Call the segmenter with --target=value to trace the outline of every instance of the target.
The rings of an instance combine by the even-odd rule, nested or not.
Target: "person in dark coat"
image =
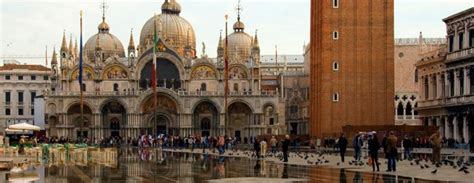
[[[256,155],[257,159],[260,158],[260,149],[261,151],[260,146],[260,142],[257,138],[254,143],[254,148]]]
[[[344,133],[341,133],[341,134],[338,141],[339,151],[341,158],[341,162],[344,162],[344,159],[347,147],[348,142],[347,138],[346,138]]]
[[[372,160],[372,167],[374,172],[376,167],[378,172],[379,171],[380,171],[379,167],[378,156],[378,152],[380,148],[380,144],[378,140],[377,136],[374,132],[369,139],[368,142],[368,144],[369,154]]]
[[[282,143],[282,148],[284,161],[282,162],[288,162],[288,151],[290,143],[290,139],[289,135],[286,135],[284,141]]]

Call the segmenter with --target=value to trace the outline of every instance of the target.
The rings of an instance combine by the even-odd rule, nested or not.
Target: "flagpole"
[[[154,120],[154,124],[157,125],[157,115],[156,117],[157,111],[157,88],[157,83],[156,62],[157,58],[156,57],[156,53],[157,51],[156,46],[158,39],[156,31],[156,21],[155,14],[154,19],[154,29],[153,48],[153,55],[152,74],[152,85],[153,89],[154,105],[154,117],[153,115]],[[151,133],[153,133],[152,131]],[[158,133],[157,135],[159,135]]]
[[[229,91],[228,86],[228,50],[228,15],[225,15],[225,40],[224,59],[225,65],[224,72],[225,86],[224,97],[225,105],[224,103],[225,113],[225,134],[227,135],[231,135],[229,134],[228,133],[228,89]]]
[[[80,70],[79,76],[80,90],[80,110],[81,128],[85,128],[84,127],[84,109],[83,104],[84,106],[83,97],[83,76],[83,65],[82,42],[82,31],[83,27],[82,22],[82,9],[80,12]],[[83,132],[82,133],[82,135],[84,135]],[[84,130],[82,129],[81,129],[81,131]]]

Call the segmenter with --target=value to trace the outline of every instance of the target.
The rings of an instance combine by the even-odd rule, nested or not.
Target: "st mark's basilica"
[[[80,116],[80,88],[78,80],[79,70],[79,54],[77,42],[74,46],[71,39],[68,44],[64,34],[59,56],[55,52],[52,61],[51,89],[45,93],[46,133],[50,136],[66,136],[73,137],[84,136],[97,138],[110,136],[135,137],[141,134],[198,135],[228,135],[242,138],[264,134],[285,134],[288,130],[285,123],[285,103],[280,97],[279,87],[271,88],[262,84],[262,66],[257,32],[252,36],[248,34],[239,14],[228,36],[216,34],[216,41],[218,41],[217,58],[211,59],[204,54],[198,58],[196,51],[196,36],[192,25],[184,18],[180,16],[181,6],[174,0],[166,0],[161,7],[161,13],[150,18],[142,28],[137,46],[131,33],[126,53],[121,41],[112,34],[113,30],[107,23],[104,15],[98,27],[98,33],[89,38],[85,43],[83,72],[84,76],[83,89],[84,102],[83,107],[84,121]],[[153,39],[155,27],[158,33],[157,74],[158,81],[157,98],[157,108],[154,107],[154,93],[151,88],[151,78],[153,54]],[[225,109],[224,94],[224,57],[225,49],[228,49],[229,67],[229,89],[227,113]],[[225,48],[225,38],[229,44]]]

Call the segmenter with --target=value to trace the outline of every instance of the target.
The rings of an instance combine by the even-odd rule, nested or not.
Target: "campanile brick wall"
[[[336,133],[342,131],[342,126],[349,125],[394,125],[394,0],[339,0],[339,8],[333,8],[333,0],[311,0],[311,59],[310,130],[310,134],[320,136],[325,133]],[[339,71],[333,71],[332,66],[334,61],[339,62]],[[339,93],[339,102],[333,102],[332,98],[334,93]],[[339,40],[333,40],[333,31],[339,31]]]

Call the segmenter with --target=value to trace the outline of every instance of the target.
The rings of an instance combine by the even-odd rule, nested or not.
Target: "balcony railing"
[[[144,91],[99,91],[93,92],[89,91],[83,92],[83,96],[102,96],[106,97],[117,96],[137,96],[151,92],[146,90]],[[164,89],[170,92],[180,96],[224,96],[224,92],[220,91],[217,92],[213,91],[178,91],[162,88],[159,89]],[[240,96],[277,96],[279,92],[271,91],[232,91],[227,94],[231,97]],[[44,94],[47,96],[79,96],[81,91],[49,91]]]
[[[462,105],[474,103],[474,95],[464,95],[462,96],[457,96],[440,99],[432,100],[419,101],[417,105],[421,108],[427,107],[446,106]]]
[[[448,62],[453,61],[454,61],[471,57],[474,57],[474,47],[470,47],[472,48],[467,48],[455,51],[447,54],[447,58],[446,58]]]

